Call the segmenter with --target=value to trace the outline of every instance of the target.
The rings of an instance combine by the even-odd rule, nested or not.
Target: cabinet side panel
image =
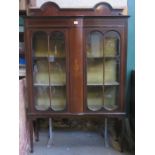
[[[127,56],[127,34],[128,36],[127,31],[127,27],[128,25],[127,20],[128,19],[124,20],[124,30],[122,34],[122,45],[121,49],[122,47],[122,51],[121,58],[122,56],[121,61],[121,71],[122,69],[121,75],[121,79],[122,83],[121,87],[122,85],[121,90],[121,111],[123,111],[123,113],[126,109],[125,110],[126,106],[126,99],[125,95],[126,81],[126,72]]]
[[[73,27],[75,28],[71,28],[70,33],[70,70],[69,68],[70,72],[70,111],[78,113],[83,112],[83,52],[83,44],[82,37],[83,31],[81,27]]]
[[[31,36],[32,38],[30,30],[26,27],[28,27],[28,20],[25,20],[25,28],[26,26],[24,37],[25,37],[24,41],[25,39],[25,49],[26,65],[26,75],[27,85],[28,101],[28,112],[32,112],[34,110],[33,103],[33,98],[32,83],[32,62],[31,47]]]

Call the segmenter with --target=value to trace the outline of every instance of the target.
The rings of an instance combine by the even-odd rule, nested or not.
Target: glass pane
[[[62,85],[66,84],[66,67],[65,50],[65,41],[64,34],[61,32],[54,32],[51,34],[50,41],[50,55],[53,56],[49,58],[50,66],[50,81],[51,85],[55,84],[56,85]]]
[[[66,107],[66,87],[65,86],[63,87],[51,87],[52,94],[51,97],[51,108],[55,111],[61,111],[65,109]]]
[[[50,100],[49,91],[49,87],[45,87],[41,86],[43,87],[34,87],[34,95],[35,93],[34,97],[35,107],[37,110],[47,110],[50,106]]]
[[[89,87],[88,85],[87,90],[87,105],[89,110],[95,111],[100,110],[103,106],[103,92],[102,87],[97,86],[93,86]]]
[[[114,59],[106,59],[104,65],[104,83],[106,84],[110,84],[117,83],[118,82],[117,73],[118,72],[117,67],[117,61]]]
[[[33,79],[34,83],[35,84],[40,84],[49,85],[49,78],[48,65],[48,61],[46,60],[36,60],[34,66],[34,73],[33,71],[34,75],[33,75],[34,77]]]
[[[50,55],[49,59],[50,67],[50,76],[51,94],[51,108],[55,111],[61,111],[65,110],[66,106],[66,59],[65,42],[65,38],[63,33],[61,32],[52,32],[50,38]]]
[[[65,41],[64,34],[61,32],[54,32],[51,34],[50,41],[50,53],[49,51],[50,55],[50,56],[61,57],[65,57]]]
[[[107,110],[114,110],[118,107],[117,102],[117,87],[105,87],[104,92],[104,108]]]
[[[88,86],[90,84],[95,84],[93,85],[97,84],[101,84],[99,85],[103,84],[103,60],[101,59],[94,59],[90,58],[92,59],[87,59],[87,82]]]
[[[103,44],[102,42],[103,38],[102,33],[101,33],[97,31],[93,31],[95,32],[91,32],[87,40],[87,57],[102,57],[103,55]]]
[[[32,40],[33,50],[34,56],[39,57],[44,57],[46,56],[47,58],[48,54],[48,40],[47,36],[45,32],[36,32],[33,36],[33,42]]]
[[[61,59],[63,60],[59,59],[60,60],[54,59],[53,62],[50,62],[50,81],[51,85],[65,85],[66,83],[66,71],[65,66],[66,68],[65,60]]]
[[[104,56],[107,57],[105,56],[110,57],[117,56],[119,53],[119,35],[115,32],[110,31],[112,32],[108,32],[105,37],[104,40]]]

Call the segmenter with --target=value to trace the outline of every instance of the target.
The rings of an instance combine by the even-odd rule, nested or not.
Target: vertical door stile
[[[50,110],[51,108],[51,101],[52,97],[51,88],[51,83],[50,80],[51,82],[50,77],[50,66],[51,68],[50,63],[49,58],[50,60],[49,56],[50,58],[50,47],[49,42],[50,38],[50,34],[48,32],[48,59],[47,57],[48,61],[48,68],[49,82],[49,90],[50,104]]]
[[[70,62],[69,64],[69,52],[68,39],[69,39],[68,36],[68,31],[66,32],[65,30],[65,66],[66,70],[65,68],[66,74],[66,107],[67,109],[65,110],[70,111],[69,100],[69,84],[70,86],[69,82],[70,84],[70,78],[69,80],[70,76],[69,78],[70,71],[69,66]]]
[[[82,27],[83,21],[82,19],[78,19],[76,20],[71,20],[74,24],[74,21],[78,21],[78,24],[73,26],[70,31],[70,38],[73,38],[71,39],[70,40],[70,54],[69,54],[71,62],[70,60],[70,64],[69,68],[70,72],[70,111],[73,113],[82,113],[83,111],[83,31]]]
[[[105,79],[104,81],[105,73],[105,61],[104,48],[104,43],[105,45],[104,40],[104,34],[103,36],[103,41],[102,39],[103,43],[103,83],[102,87],[103,91],[103,97],[102,95],[103,101],[103,105],[102,110],[104,106],[104,91],[105,87],[104,83]]]
[[[83,39],[84,43],[84,55],[83,60],[85,68],[84,69],[84,85],[85,83],[84,90],[84,105],[83,108],[84,106],[84,111],[87,111],[88,107],[87,106],[87,93],[88,89],[87,74],[87,56],[88,44],[87,46],[88,42],[88,33],[89,35],[88,31],[85,30],[84,35],[85,33],[84,37],[84,41]]]
[[[30,103],[30,110],[29,108],[27,109],[31,111],[32,108],[32,111],[35,111],[35,105],[33,104],[34,102],[34,97],[31,95],[34,94],[33,85],[33,77],[34,79],[33,74],[33,59],[31,59],[31,56],[35,53],[31,53],[33,52],[32,46],[33,36],[34,34],[30,31],[27,32],[28,35],[25,40],[27,40],[26,42],[28,45],[25,45],[26,48],[27,46],[27,52],[25,52],[26,56],[26,73],[27,75],[31,75],[31,78],[30,76],[26,76],[27,82],[27,88],[30,93],[28,93],[29,97],[28,98],[28,103]],[[30,42],[28,43],[27,42],[27,41]],[[27,39],[30,38],[32,39]]]

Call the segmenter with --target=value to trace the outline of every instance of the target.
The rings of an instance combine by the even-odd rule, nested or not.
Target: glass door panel
[[[33,83],[34,95],[35,93],[34,97],[34,101],[36,110],[41,110],[39,111],[48,110],[50,107],[50,95],[49,78],[48,65],[48,61],[46,60],[38,60],[38,59],[34,61],[33,74]]]
[[[66,54],[65,39],[64,34],[61,32],[56,31],[51,33],[50,38],[49,46],[50,48],[49,55],[50,53],[49,60],[49,64],[50,78],[51,96],[51,106],[52,110],[57,111],[61,111],[65,110],[66,106],[66,68]]]
[[[118,108],[117,101],[117,94],[119,86],[119,69],[120,55],[119,57],[120,49],[120,37],[118,33],[113,31],[111,31],[104,33],[104,34],[98,31],[91,31],[87,36],[87,43],[86,47],[87,57],[86,61],[87,63],[86,69],[87,69],[86,73],[87,81],[87,108],[92,111],[107,110],[109,111]]]
[[[52,61],[54,62],[50,62],[50,84],[53,85],[61,85],[59,86],[63,85],[66,85],[66,71],[65,64],[66,66],[65,61],[66,60],[56,59],[54,60]]]
[[[104,108],[109,111],[111,110],[115,110],[118,106],[117,102],[118,94],[118,90],[116,86],[106,86],[104,89]]]
[[[33,35],[32,43],[33,57],[33,82],[34,98],[34,102],[36,110],[43,111],[48,110],[50,107],[50,91],[49,82],[48,59],[47,60],[48,54],[48,38],[46,33],[44,32],[38,31],[40,32],[35,32]]]
[[[61,32],[55,31],[57,32],[53,32],[51,35],[50,40],[50,48],[49,55],[52,56],[65,58],[65,38],[63,33]]]
[[[103,83],[103,72],[104,74],[103,68],[104,70],[103,61],[103,35],[101,32],[97,31],[93,31],[88,34],[87,41],[86,49],[87,51],[87,108],[92,111],[97,111],[102,109],[103,105],[103,87],[102,89]]]
[[[102,37],[103,37],[101,32],[95,31],[93,31],[93,33],[92,31],[88,37],[87,42],[87,57],[102,57],[103,55],[103,46],[102,39],[103,41]]]
[[[66,87],[64,86],[65,87],[61,86],[54,86],[56,87],[52,86],[51,89],[52,93],[51,98],[51,106],[52,110],[57,111],[61,111],[65,110],[66,106]]]
[[[34,85],[49,85],[49,76],[48,65],[48,61],[46,60],[35,60],[33,73],[33,77]]]
[[[114,57],[119,55],[119,39],[120,41],[118,33],[114,32],[115,31],[111,31],[107,33],[106,32],[104,39],[104,57]]]
[[[87,59],[87,85],[102,85],[103,83],[103,60],[101,59]]]
[[[34,93],[35,91],[34,95],[35,93],[34,98],[35,107],[36,109],[41,111],[48,110],[50,106],[50,94],[49,87],[43,86],[39,87],[38,86],[34,87]]]
[[[58,31],[54,31],[49,35],[49,32],[48,35],[44,32],[35,32],[33,35],[32,43],[33,55],[33,80],[34,96],[35,108],[38,110],[47,110],[50,108],[54,111],[61,111],[65,110],[66,106],[66,60],[65,37],[63,33]]]
[[[101,86],[91,86],[89,87],[88,85],[87,90],[87,105],[88,109],[92,111],[96,111],[100,110],[103,106],[103,90]]]
[[[104,66],[104,84],[114,84],[118,83],[118,76],[117,78],[118,72],[118,65],[117,60],[113,59],[105,59]]]
[[[48,38],[46,33],[44,32],[35,32],[33,36],[32,44],[33,48],[32,46],[33,52],[33,56],[38,57],[47,57],[48,55]]]

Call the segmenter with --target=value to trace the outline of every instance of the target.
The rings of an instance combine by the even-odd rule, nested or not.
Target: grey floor
[[[123,152],[125,153],[120,153],[120,152],[113,149],[114,148],[108,147],[106,148],[104,145],[104,140],[102,136],[98,133],[94,132],[74,131],[54,131],[53,134],[53,138],[52,145],[48,145],[50,141],[48,143],[48,136],[47,132],[41,132],[39,136],[40,136],[40,138],[39,142],[34,142],[34,152],[31,154],[28,155],[130,155],[129,153]]]

